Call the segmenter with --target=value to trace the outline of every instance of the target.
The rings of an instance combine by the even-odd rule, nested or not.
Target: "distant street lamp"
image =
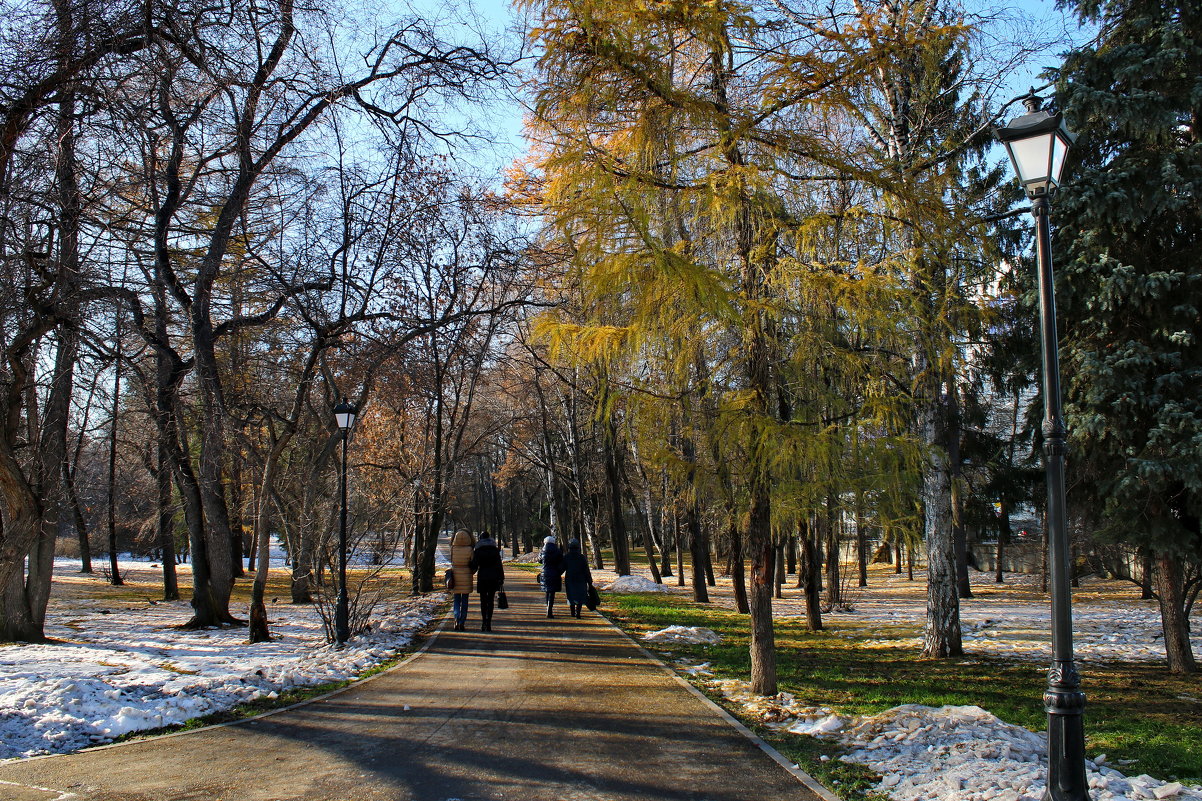
[[[1067,532],[1064,467],[1067,444],[1061,404],[1053,276],[1050,252],[1049,197],[1058,188],[1066,153],[1076,138],[1064,125],[1061,114],[1041,110],[1041,99],[1032,92],[1023,100],[1027,112],[994,131],[1009,153],[1019,180],[1032,203],[1032,213],[1036,221],[1043,378],[1045,413],[1042,426],[1047,484],[1047,511],[1053,660],[1044,697],[1048,720],[1048,784],[1045,798],[1054,801],[1088,801],[1083,723],[1084,695],[1079,689],[1080,677],[1073,661],[1070,556]]]
[[[350,637],[348,596],[346,575],[347,553],[347,473],[348,469],[347,450],[350,430],[355,422],[357,411],[354,405],[342,399],[333,410],[337,425],[342,433],[342,460],[340,482],[340,508],[338,594],[335,613],[335,637],[338,645],[344,645]]]

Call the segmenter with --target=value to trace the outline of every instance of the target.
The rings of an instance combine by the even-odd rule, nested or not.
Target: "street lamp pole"
[[[1032,92],[1024,101],[1028,112],[994,132],[1006,147],[1031,203],[1036,225],[1036,242],[1045,415],[1042,426],[1047,488],[1047,524],[1051,592],[1052,662],[1043,699],[1048,716],[1048,766],[1047,801],[1089,801],[1086,776],[1083,716],[1085,701],[1073,655],[1071,596],[1071,560],[1068,540],[1064,467],[1067,450],[1067,435],[1062,413],[1050,230],[1050,196],[1059,184],[1064,157],[1075,136],[1065,128],[1060,114],[1051,114],[1040,109],[1041,100]]]
[[[347,521],[348,507],[347,500],[348,444],[350,429],[354,422],[356,415],[355,407],[344,400],[335,407],[334,412],[336,421],[342,433],[342,453],[340,483],[340,505],[338,591],[334,624],[336,641],[339,646],[344,645],[350,638],[349,613],[349,605],[346,574],[347,554]]]
[[[1058,342],[1050,247],[1049,200],[1046,195],[1033,200],[1032,213],[1036,220],[1043,383],[1045,414],[1042,426],[1047,489],[1047,508],[1053,662],[1048,674],[1048,686],[1043,696],[1048,716],[1048,799],[1055,801],[1077,801],[1088,798],[1085,765],[1083,715],[1085,696],[1080,690],[1080,678],[1074,662],[1071,601],[1071,559],[1068,539],[1064,464],[1067,451],[1066,432],[1062,414],[1058,360]]]

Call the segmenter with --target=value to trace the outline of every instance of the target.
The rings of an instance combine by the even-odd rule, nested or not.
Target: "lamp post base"
[[[349,639],[350,634],[349,629],[349,606],[347,597],[341,592],[336,604],[334,626],[336,643],[340,646],[346,643]]]
[[[1048,714],[1048,782],[1043,801],[1089,801],[1088,783],[1086,778],[1083,715],[1085,696],[1079,689],[1079,676],[1072,662],[1056,662],[1048,672],[1049,685],[1044,695],[1045,708]]]

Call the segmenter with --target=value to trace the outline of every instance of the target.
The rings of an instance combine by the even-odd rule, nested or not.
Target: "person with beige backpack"
[[[446,571],[445,578],[447,589],[453,593],[453,613],[455,621],[454,629],[458,631],[465,630],[469,599],[473,589],[473,573],[471,562],[475,543],[469,531],[460,529],[452,537],[450,550],[451,568]]]

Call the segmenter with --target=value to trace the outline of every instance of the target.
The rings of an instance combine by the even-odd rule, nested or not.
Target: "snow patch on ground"
[[[130,732],[176,724],[262,697],[273,698],[286,689],[349,679],[397,655],[436,614],[442,595],[401,600],[375,609],[371,631],[338,650],[325,642],[323,624],[315,606],[267,605],[274,643],[248,644],[246,628],[187,632],[177,628],[192,616],[189,603],[132,599],[119,602],[76,599],[49,614],[45,633],[56,643],[0,645],[0,759],[70,751],[111,740]]]
[[[991,574],[969,571],[974,586],[983,590],[982,597],[961,599],[960,612],[965,652],[1046,664],[1049,659],[1050,608],[1045,597],[1022,599],[1009,594],[997,595]],[[1073,651],[1078,662],[1148,661],[1162,662],[1166,659],[1160,614],[1156,600],[1092,600],[1086,604],[1074,599],[1073,630]],[[926,619],[925,598],[891,596],[888,591],[925,586],[925,571],[916,571],[916,582],[908,582],[901,575],[875,576],[878,585],[869,590],[852,590],[854,611],[832,611],[825,617],[834,622],[870,621],[887,626],[910,626],[917,632],[911,637],[891,637],[857,642],[860,647],[922,649],[921,631]],[[805,616],[804,597],[773,600],[774,615],[778,620]],[[1040,576],[1006,573],[1006,588],[1033,589],[1039,586]],[[1202,653],[1202,626],[1192,626],[1191,638],[1195,654]]]
[[[748,681],[712,679],[704,682],[768,727],[788,732],[836,738],[849,750],[840,760],[862,764],[883,776],[876,788],[897,801],[1041,801],[1046,788],[1046,735],[1004,722],[977,706],[946,706],[939,708],[906,704],[872,716],[844,718],[823,707],[806,706],[786,692],[769,697],[752,694]],[[1130,778],[1106,763],[1104,754],[1086,762],[1092,801],[1149,801],[1154,798],[1202,801],[1202,786],[1192,788],[1142,775]],[[708,675],[707,666],[684,665],[696,675]]]
[[[673,625],[659,631],[643,633],[642,640],[653,643],[691,644],[717,644],[722,640],[721,636],[708,628]]]
[[[619,577],[603,589],[615,592],[637,593],[648,592],[671,593],[672,589],[665,585],[637,575],[628,575]]]

